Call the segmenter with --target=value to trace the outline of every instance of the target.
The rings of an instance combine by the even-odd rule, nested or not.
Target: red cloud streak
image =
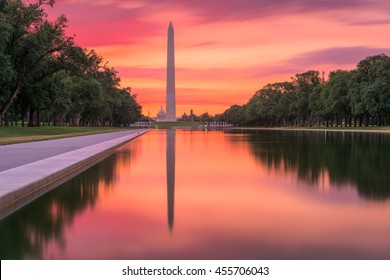
[[[51,19],[63,12],[69,19],[68,34],[76,34],[76,42],[84,47],[95,49],[110,65],[118,70],[122,79],[122,86],[131,86],[143,108],[143,112],[155,115],[160,106],[165,105],[166,33],[169,21],[172,20],[175,28],[176,74],[178,117],[190,108],[200,113],[207,110],[211,114],[221,113],[233,104],[245,104],[255,91],[268,83],[288,80],[297,73],[309,70],[329,71],[339,69],[352,69],[359,61],[367,56],[381,53],[390,54],[390,36],[384,36],[390,28],[388,17],[390,10],[390,2],[383,0],[350,0],[340,1],[318,0],[264,0],[199,1],[191,0],[136,0],[132,1],[104,0],[89,1],[83,0],[63,0],[56,3],[54,9],[47,8]]]

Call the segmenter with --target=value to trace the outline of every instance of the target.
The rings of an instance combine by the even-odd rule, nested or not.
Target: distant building
[[[190,121],[190,120],[189,116],[185,113],[184,113],[179,120],[182,121]]]
[[[166,121],[166,114],[163,108],[162,109],[162,105],[157,115],[157,119],[156,120],[157,122],[161,122]]]
[[[188,116],[186,112],[184,112],[184,113],[179,120],[182,121],[193,121],[197,119],[198,118],[194,113],[192,109],[191,108],[190,113]]]
[[[191,121],[195,121],[193,120],[197,117],[196,116],[193,111],[193,109],[191,109],[190,111],[189,120]]]

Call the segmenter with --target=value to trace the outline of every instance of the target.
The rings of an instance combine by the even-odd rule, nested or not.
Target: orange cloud
[[[66,0],[58,2],[53,10],[49,11],[53,16],[62,12],[69,18],[69,34],[77,34],[76,41],[84,47],[92,48],[109,61],[109,65],[119,70],[123,86],[131,86],[143,108],[143,113],[154,115],[165,102],[166,30],[171,19],[175,27],[176,74],[178,117],[190,108],[196,110],[199,114],[206,110],[213,114],[221,113],[233,104],[244,104],[255,92],[267,83],[289,80],[294,75],[311,69],[328,72],[332,70],[353,68],[358,61],[369,55],[380,53],[390,54],[390,38],[382,35],[388,33],[390,22],[387,15],[390,10],[388,1],[372,0],[320,1],[300,0],[296,1],[274,0],[261,1],[253,0],[234,0],[227,2],[216,1],[202,2],[191,0],[177,1],[173,0],[151,1],[152,0],[124,1],[113,0],[85,1]]]

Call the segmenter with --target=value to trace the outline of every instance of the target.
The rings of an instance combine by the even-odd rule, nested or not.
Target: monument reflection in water
[[[254,259],[390,259],[390,194],[388,165],[390,161],[390,134],[359,134],[256,131],[252,133],[232,133],[179,130],[154,130],[120,147],[117,151],[93,167],[6,218],[0,221],[0,259]]]
[[[174,203],[175,181],[175,137],[176,133],[174,129],[168,129],[166,132],[166,158],[167,180],[167,190],[168,212],[168,223],[169,229],[172,233],[174,222]]]

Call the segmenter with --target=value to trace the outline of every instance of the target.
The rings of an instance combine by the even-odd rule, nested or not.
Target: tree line
[[[76,45],[73,37],[66,35],[67,19],[63,14],[55,20],[50,22],[44,8],[51,7],[55,4],[55,0],[41,0],[28,4],[21,0],[1,0],[0,6],[0,125],[16,124],[21,121],[22,125],[37,126],[48,124],[59,126],[67,125],[76,126],[127,126],[141,117],[141,107],[136,100],[136,95],[131,93],[131,88],[121,88],[118,73],[115,69],[108,66],[107,62],[93,50],[88,50]]]
[[[384,126],[390,125],[390,58],[383,54],[368,57],[358,63],[356,68],[350,71],[338,70],[330,72],[327,82],[319,71],[310,70],[304,73],[297,74],[290,81],[268,84],[254,94],[252,98],[245,104],[241,106],[237,105],[232,106],[222,114],[215,117],[219,121],[225,121],[237,125],[264,126],[270,127],[275,126]]]

